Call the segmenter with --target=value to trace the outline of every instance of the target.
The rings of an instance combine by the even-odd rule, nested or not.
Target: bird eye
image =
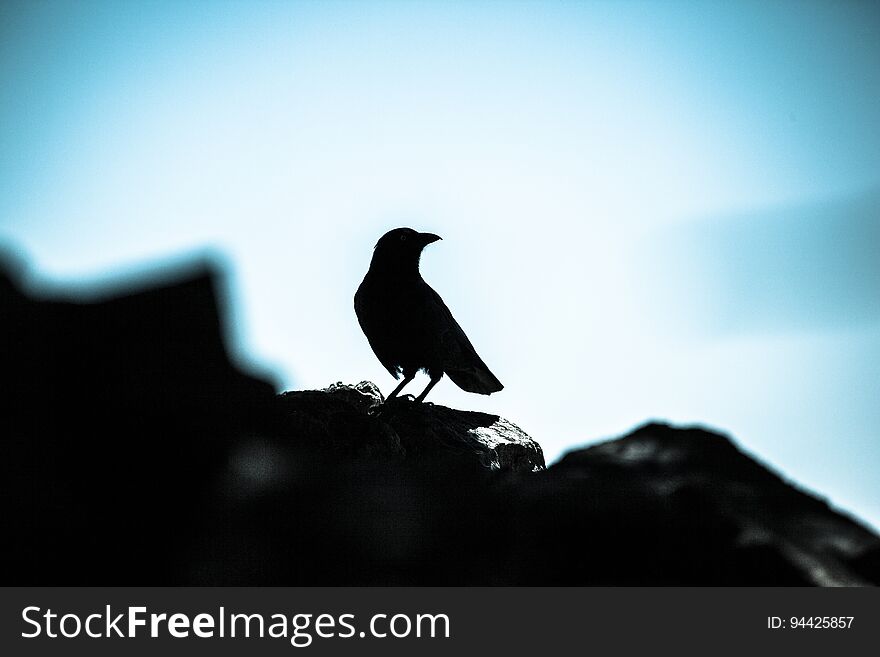
[[[407,238],[406,234],[402,234],[400,237],[400,239],[401,241],[405,241]]]

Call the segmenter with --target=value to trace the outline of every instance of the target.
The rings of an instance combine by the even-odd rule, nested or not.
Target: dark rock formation
[[[364,456],[382,455],[426,462],[444,461],[444,467],[535,472],[545,468],[542,448],[513,423],[495,415],[457,410],[429,403],[415,404],[408,398],[399,398],[383,407],[384,398],[372,382],[362,382],[354,387],[337,383],[322,391],[306,391],[286,392],[279,397],[280,416],[275,433],[310,448],[312,452],[333,454],[334,458],[360,458]]]
[[[91,299],[72,292],[33,297],[25,293],[24,270],[0,276],[0,432],[2,439],[2,512],[6,553],[3,582],[97,584],[181,581],[181,549],[192,536],[202,508],[206,488],[224,466],[233,442],[259,425],[275,398],[272,385],[247,375],[231,364],[225,345],[222,309],[218,306],[213,267],[199,263],[165,283],[141,283]]]
[[[540,446],[514,425],[496,416],[401,400],[386,405],[371,383],[276,395],[268,383],[232,364],[227,352],[213,269],[204,266],[180,274],[177,280],[85,300],[69,296],[35,297],[25,291],[23,271],[0,273],[0,428],[2,432],[2,508],[6,552],[2,584],[273,584],[306,585],[713,584],[877,584],[880,539],[862,525],[788,483],[714,432],[650,424],[621,439],[572,452],[546,470]]]
[[[518,510],[537,529],[530,537],[533,543],[527,553],[554,554],[540,578],[541,583],[663,584],[822,585],[856,585],[880,582],[863,556],[880,547],[879,537],[854,520],[830,508],[827,503],[795,487],[741,451],[724,435],[697,428],[676,428],[663,424],[647,424],[625,437],[571,452],[548,470],[545,477],[529,479],[518,486]]]

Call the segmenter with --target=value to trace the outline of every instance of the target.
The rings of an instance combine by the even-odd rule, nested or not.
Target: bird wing
[[[456,384],[464,390],[481,394],[489,394],[500,390],[504,387],[479,356],[464,332],[438,293],[425,283],[428,290],[426,316],[434,334],[439,336],[439,345],[444,371]]]
[[[371,308],[365,299],[360,287],[355,295],[354,302],[355,311],[360,325],[376,357],[395,379],[399,379],[401,372],[400,366],[390,354],[392,343],[388,338],[387,329],[379,313],[375,312],[375,308]]]

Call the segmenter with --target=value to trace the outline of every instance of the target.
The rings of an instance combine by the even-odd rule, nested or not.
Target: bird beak
[[[441,237],[435,234],[429,233],[421,233],[420,235],[424,245],[427,245],[442,239]]]

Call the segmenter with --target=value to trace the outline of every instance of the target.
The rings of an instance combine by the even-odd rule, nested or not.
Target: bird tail
[[[446,373],[454,383],[465,391],[475,393],[488,395],[492,393],[500,391],[504,387],[486,366],[479,368],[472,368],[453,370],[454,371],[447,370]]]

